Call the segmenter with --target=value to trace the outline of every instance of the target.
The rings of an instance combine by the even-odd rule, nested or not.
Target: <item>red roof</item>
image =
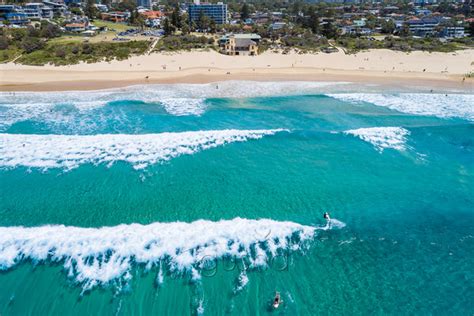
[[[164,15],[163,14],[161,11],[143,11],[145,12],[141,12],[140,14],[147,18],[152,19],[158,18]]]

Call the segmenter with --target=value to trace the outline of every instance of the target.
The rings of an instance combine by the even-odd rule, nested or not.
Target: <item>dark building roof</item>
[[[249,47],[251,45],[256,45],[256,42],[253,41],[249,39],[245,39],[237,38],[235,39],[236,47]]]
[[[407,21],[407,24],[411,25],[415,25],[432,24],[436,24],[440,23],[441,20],[438,18],[421,18],[423,19],[415,20],[411,20]]]

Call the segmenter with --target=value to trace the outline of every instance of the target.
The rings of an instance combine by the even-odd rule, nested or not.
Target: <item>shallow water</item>
[[[326,83],[264,83],[234,82],[203,85],[147,86],[97,92],[32,93],[0,94],[0,315],[58,314],[225,314],[248,315],[273,313],[269,306],[275,291],[280,291],[284,302],[277,314],[298,315],[325,314],[417,314],[462,315],[472,313],[474,292],[474,94],[429,95],[412,91],[382,91],[376,87]],[[335,220],[328,228],[321,217],[327,210]]]

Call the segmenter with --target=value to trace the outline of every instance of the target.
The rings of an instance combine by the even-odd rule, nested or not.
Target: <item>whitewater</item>
[[[249,260],[251,268],[266,265],[268,260],[286,250],[293,251],[300,250],[304,243],[313,238],[316,230],[345,227],[344,223],[335,220],[329,225],[318,227],[307,226],[287,221],[276,221],[268,219],[255,220],[236,218],[231,220],[223,220],[216,222],[201,220],[190,223],[183,222],[121,225],[113,227],[92,228],[70,227],[61,225],[36,227],[0,227],[0,269],[7,270],[27,259],[37,263],[46,261],[62,263],[69,277],[72,277],[87,290],[99,285],[104,285],[118,278],[129,279],[131,270],[134,263],[142,265],[149,269],[167,264],[167,270],[180,273],[191,272],[194,278],[199,278],[199,271],[205,262],[226,257],[233,258],[245,258]]]
[[[282,128],[272,130],[237,130],[203,131],[134,135],[115,134],[78,136],[74,135],[42,135],[20,134],[0,134],[0,167],[6,167],[11,168],[19,166],[32,167],[45,169],[52,168],[62,168],[70,170],[86,163],[96,164],[106,164],[110,167],[114,162],[121,161],[129,163],[136,169],[142,169],[152,164],[167,161],[182,155],[190,155],[202,150],[213,148],[235,142],[242,142],[252,139],[259,139],[265,136],[284,131]]]

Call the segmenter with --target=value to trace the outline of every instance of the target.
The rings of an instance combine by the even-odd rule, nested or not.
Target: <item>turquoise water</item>
[[[155,314],[255,315],[374,314],[469,315],[474,311],[474,139],[473,94],[428,95],[416,92],[382,91],[370,87],[330,84],[279,83],[267,84],[234,82],[220,85],[147,86],[105,92],[0,94],[0,315]],[[145,226],[121,229],[120,224],[178,223],[194,223],[178,234],[178,224],[167,226],[170,230],[159,238],[170,244],[193,230],[204,229],[190,239],[205,235],[208,241],[230,245],[236,241],[226,233],[238,225],[240,238],[249,237],[252,252],[262,248],[267,260],[263,265],[254,264],[255,255],[235,256],[227,250],[206,266],[188,265],[178,273],[172,269],[173,258],[141,261],[128,234],[135,231],[140,238],[156,238]],[[104,253],[95,252],[81,239],[91,231],[74,232],[76,227],[89,227],[98,237],[92,237],[92,245],[108,243],[113,238],[124,239],[130,264],[125,273],[109,263],[116,249],[112,244]],[[80,267],[70,273],[64,262],[85,253],[89,278],[79,279]],[[110,268],[108,278],[88,288],[88,283],[101,264]],[[261,228],[265,238],[290,241],[291,247],[280,246],[274,255],[269,244],[258,239]],[[168,152],[151,161],[151,154],[163,151],[163,143],[142,139],[145,134],[165,139]],[[28,246],[39,236],[48,247],[44,257]],[[137,136],[122,145],[132,150],[123,156],[114,151],[128,134]],[[283,303],[277,311],[269,307],[275,291],[281,292]],[[321,214],[328,210],[336,221],[328,230]],[[55,260],[65,238],[75,244]],[[80,149],[63,164],[67,146]],[[39,134],[31,143],[14,135]],[[185,141],[200,131],[209,131],[205,136],[199,134],[192,145]],[[40,233],[43,225],[53,225],[50,232]],[[176,251],[178,255],[190,241],[185,240]],[[111,234],[104,234],[103,226],[112,226]],[[239,140],[235,130],[247,130]],[[56,135],[75,135],[66,141]],[[96,146],[98,151],[86,152],[88,146]],[[265,227],[261,219],[273,220]],[[238,217],[257,222],[239,222]],[[301,231],[315,232],[309,238]],[[252,86],[257,93],[245,93]],[[288,234],[284,227],[296,227]],[[228,92],[242,86],[238,93]],[[210,244],[200,244],[207,251]]]

